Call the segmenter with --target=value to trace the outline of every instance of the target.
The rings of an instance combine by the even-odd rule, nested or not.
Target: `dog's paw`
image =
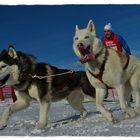
[[[127,109],[126,112],[125,120],[126,119],[132,118],[136,116],[135,110],[133,109]]]
[[[114,123],[114,119],[112,113],[108,112],[106,117],[107,119],[110,123]]]
[[[140,114],[140,108],[134,108],[134,110],[136,114]]]
[[[4,124],[0,123],[0,130],[3,130],[7,125],[8,124]]]
[[[38,122],[36,127],[39,129],[43,129],[46,125],[46,124],[39,122]]]
[[[80,115],[80,119],[83,120],[87,117],[87,111],[82,111],[84,112]]]
[[[112,123],[115,124],[119,122],[119,120],[113,118],[113,119]]]

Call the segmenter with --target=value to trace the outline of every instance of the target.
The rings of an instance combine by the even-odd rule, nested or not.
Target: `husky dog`
[[[85,117],[86,115],[86,111],[82,104],[82,103],[84,99],[84,94],[93,98],[95,98],[95,89],[90,85],[86,75],[84,71],[73,72],[69,70],[61,69],[59,69],[55,67],[45,63],[35,63],[35,58],[32,56],[19,51],[16,51],[15,48],[14,48],[10,46],[7,52],[6,50],[5,50],[1,52],[0,57],[0,86],[9,85],[14,86],[17,98],[16,102],[12,103],[4,112],[1,118],[0,123],[0,129],[2,129],[7,126],[7,123],[9,118],[11,114],[22,109],[26,108],[30,105],[30,101],[34,99],[38,101],[40,106],[40,110],[39,119],[37,127],[42,128],[46,126],[48,118],[48,114],[50,103],[54,101],[58,101],[62,99],[66,98],[67,100],[73,108],[77,110],[81,113],[81,117]]]
[[[140,91],[140,62],[136,57],[132,56],[128,56],[124,54],[120,54],[116,51],[113,49],[106,48],[96,34],[96,30],[94,24],[92,20],[90,20],[86,28],[80,30],[76,24],[76,29],[75,34],[73,40],[73,50],[80,60],[85,66],[87,76],[91,84],[95,87],[96,93],[96,105],[98,109],[104,117],[106,117],[110,122],[114,122],[113,116],[112,115],[109,111],[105,109],[102,103],[108,87],[115,88],[117,91],[120,103],[121,109],[126,113],[126,117],[129,118],[134,117],[138,112],[139,114],[140,102],[140,95],[139,97]],[[129,105],[128,99],[129,99],[132,92],[136,94],[136,100],[135,107],[133,110]]]

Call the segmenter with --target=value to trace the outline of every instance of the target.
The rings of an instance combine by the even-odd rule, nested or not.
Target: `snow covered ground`
[[[39,107],[37,102],[34,102],[30,107],[25,110],[16,113],[12,115],[9,121],[8,125],[4,130],[0,130],[0,136],[140,136],[140,116],[138,116],[132,119],[128,120],[123,120],[125,115],[120,109],[119,102],[118,104],[117,98],[115,102],[110,102],[108,98],[108,102],[104,102],[105,106],[112,112],[114,117],[118,122],[114,124],[109,123],[97,110],[95,106],[95,103],[92,102],[84,103],[84,105],[88,112],[87,118],[83,121],[79,120],[79,113],[72,108],[67,103],[65,100],[59,102],[53,103],[52,103],[49,114],[49,119],[48,126],[45,127],[45,129],[40,130],[35,127],[38,117]],[[9,102],[0,102],[0,116],[1,116],[4,109],[5,108],[9,105]]]

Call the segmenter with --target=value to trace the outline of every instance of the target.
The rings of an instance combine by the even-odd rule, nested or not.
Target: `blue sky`
[[[55,5],[51,6],[44,5],[40,6],[0,6],[0,51],[8,47],[9,44],[13,44],[16,49],[27,53],[32,54],[37,57],[37,62],[45,62],[61,68],[73,68],[75,64],[78,59],[75,55],[72,49],[72,43],[73,37],[75,30],[75,25],[78,24],[82,28],[86,27],[88,21],[91,19],[94,21],[96,27],[97,33],[100,38],[103,36],[103,28],[106,23],[111,22],[113,27],[114,32],[122,35],[127,42],[133,54],[140,58],[140,5]]]

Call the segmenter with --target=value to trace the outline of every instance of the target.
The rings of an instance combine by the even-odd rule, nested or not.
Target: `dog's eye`
[[[0,67],[3,68],[4,68],[8,65],[4,65],[2,66]]]
[[[85,39],[89,39],[89,36],[85,36]]]
[[[78,40],[80,38],[76,37],[75,36],[75,40]]]

